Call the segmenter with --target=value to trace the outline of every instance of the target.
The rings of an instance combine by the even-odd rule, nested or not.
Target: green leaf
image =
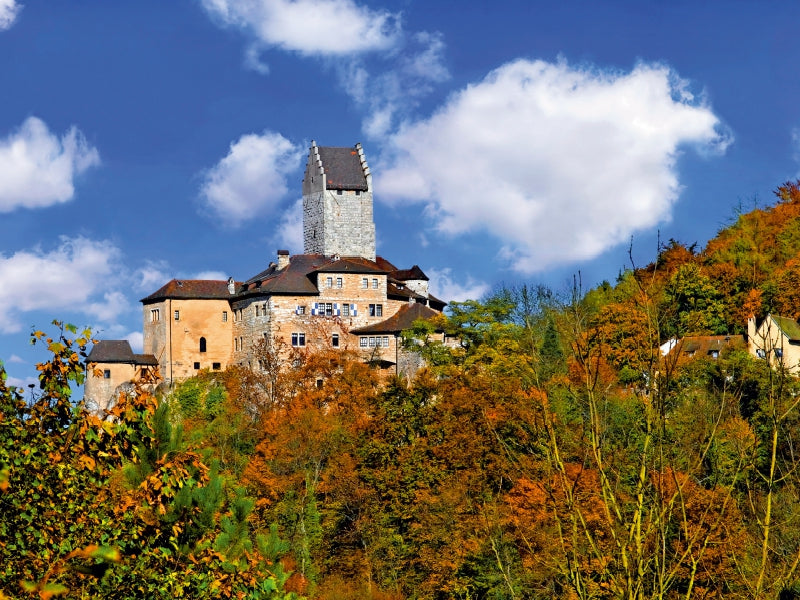
[[[65,585],[56,583],[50,583],[45,585],[44,585],[40,593],[41,597],[47,598],[53,595],[61,595],[66,594],[69,590]]]

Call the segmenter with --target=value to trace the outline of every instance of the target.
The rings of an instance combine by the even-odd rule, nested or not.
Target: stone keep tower
[[[373,211],[372,178],[360,143],[351,148],[345,147],[319,147],[312,141],[302,186],[303,200],[304,254],[318,253],[325,255],[356,256],[376,260],[375,230]]]

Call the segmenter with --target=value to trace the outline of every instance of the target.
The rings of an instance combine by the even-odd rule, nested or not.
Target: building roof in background
[[[790,341],[800,341],[800,324],[794,319],[779,316],[771,315],[772,318],[776,323],[784,334],[788,337]]]
[[[367,181],[358,151],[355,147],[318,147],[320,158],[326,177],[326,189],[334,189],[368,191]]]
[[[95,343],[87,358],[87,362],[92,363],[120,363],[140,365],[148,365],[157,366],[158,362],[154,356],[149,354],[137,354],[133,353],[128,340],[102,340]]]
[[[239,295],[263,294],[283,294],[318,295],[318,289],[308,276],[330,260],[323,255],[319,254],[299,254],[291,257],[288,265],[282,269],[278,269],[273,263],[268,269],[249,279],[242,286]]]
[[[230,299],[231,295],[228,289],[228,282],[220,280],[183,280],[173,279],[152,294],[140,300],[144,304],[151,303],[165,299]]]
[[[440,313],[420,303],[410,303],[403,306],[391,317],[381,322],[351,330],[350,333],[358,335],[364,334],[381,333],[397,333],[410,328],[415,321],[420,320],[429,320],[440,314]]]
[[[396,270],[391,273],[392,277],[400,281],[419,280],[428,281],[429,279],[425,273],[421,270],[419,266],[415,265],[409,269]]]
[[[668,353],[678,352],[682,355],[686,355],[694,357],[709,356],[713,357],[715,352],[718,353],[725,349],[736,349],[745,350],[747,346],[745,336],[741,335],[717,335],[713,336],[686,336],[673,345]]]

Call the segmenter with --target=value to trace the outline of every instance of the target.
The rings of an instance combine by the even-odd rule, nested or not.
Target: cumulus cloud
[[[458,282],[454,279],[451,268],[435,269],[437,268],[426,268],[425,271],[430,280],[429,285],[430,293],[438,298],[447,302],[455,301],[459,302],[467,300],[479,300],[491,289],[487,283],[479,281],[468,275],[466,281]]]
[[[263,75],[270,71],[261,54],[270,49],[292,52],[305,56],[325,59],[324,63],[333,68],[342,90],[353,99],[366,116],[362,128],[365,134],[374,139],[381,137],[401,118],[407,115],[436,84],[448,79],[450,75],[444,61],[445,40],[439,32],[404,32],[400,14],[368,8],[351,0],[201,0],[205,11],[220,25],[240,29],[249,40],[244,56],[244,65]]]
[[[23,378],[19,378],[11,376],[9,376],[7,380],[7,385],[23,389],[33,385],[38,389],[40,383],[37,377],[33,377],[31,376]]]
[[[110,291],[103,293],[102,300],[88,301],[83,308],[83,312],[91,316],[97,322],[108,323],[116,321],[119,316],[131,310],[132,306],[124,294],[119,291]]]
[[[70,200],[74,194],[74,178],[90,168],[100,163],[99,152],[87,143],[82,133],[75,127],[70,128],[61,138],[51,132],[43,121],[35,117],[28,117],[19,129],[0,141],[0,213],[9,212],[19,207],[44,207]]]
[[[21,330],[20,315],[28,311],[45,310],[54,314],[58,311],[79,311],[96,316],[113,317],[115,312],[110,303],[116,300],[127,303],[116,294],[104,289],[111,276],[118,271],[119,250],[108,242],[91,240],[79,237],[74,239],[62,238],[59,247],[49,252],[38,249],[20,251],[8,256],[0,253],[0,281],[4,282],[0,288],[0,332],[13,333]],[[94,296],[104,292],[103,301],[95,301]]]
[[[169,268],[167,261],[148,261],[145,266],[141,267],[135,271],[132,278],[134,287],[137,291],[151,293],[155,291],[168,282],[171,278],[167,272]]]
[[[123,339],[125,339],[129,342],[134,353],[143,353],[143,334],[138,331],[134,331],[127,334]]]
[[[364,52],[388,49],[395,45],[400,28],[399,15],[383,10],[374,10],[349,0],[202,0],[203,6],[210,15],[223,25],[240,28],[252,36],[257,44],[298,53],[302,55],[329,56],[351,55]],[[253,59],[252,48],[249,53],[249,59]]]
[[[431,118],[404,124],[392,138],[386,167],[375,171],[379,197],[391,201],[423,201],[439,232],[453,234],[484,229],[502,241],[501,255],[519,271],[531,273],[556,265],[593,258],[610,247],[629,239],[631,234],[669,219],[672,207],[681,192],[675,162],[681,150],[689,145],[707,152],[723,153],[732,140],[713,111],[689,92],[688,85],[665,65],[641,64],[628,73],[605,71],[559,63],[519,60],[500,67],[485,78],[454,95]]]
[[[205,206],[215,218],[232,227],[238,226],[248,219],[265,214],[274,209],[288,191],[287,175],[298,168],[303,151],[279,134],[266,131],[262,135],[252,134],[244,135],[231,145],[229,152],[220,162],[205,174],[200,193]]]
[[[0,31],[9,29],[13,24],[18,14],[22,7],[19,3],[18,5],[15,0],[0,0]]]
[[[289,250],[293,254],[304,252],[303,217],[303,201],[301,197],[289,207],[283,214],[279,222],[274,238],[281,249]]]

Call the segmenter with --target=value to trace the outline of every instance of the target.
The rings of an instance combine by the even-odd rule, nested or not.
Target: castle
[[[312,141],[302,185],[304,254],[290,256],[288,251],[280,249],[266,269],[243,282],[211,280],[172,280],[143,299],[143,354],[134,354],[126,340],[102,340],[95,344],[87,360],[96,366],[87,378],[85,392],[87,403],[104,410],[122,385],[157,367],[161,378],[168,383],[190,377],[202,369],[224,370],[229,364],[261,369],[259,349],[266,343],[280,343],[285,355],[293,350],[354,349],[365,359],[389,372],[409,376],[421,366],[419,354],[403,350],[399,334],[419,319],[429,319],[440,313],[446,304],[428,292],[428,278],[418,266],[402,270],[376,254],[372,177],[360,143],[353,147],[319,147]]]

